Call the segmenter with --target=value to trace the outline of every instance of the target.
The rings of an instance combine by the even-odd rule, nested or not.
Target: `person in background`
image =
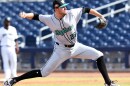
[[[16,28],[10,25],[11,19],[12,18],[8,17],[4,19],[3,27],[0,28],[0,39],[1,53],[3,64],[3,68],[5,75],[4,81],[5,80],[6,80],[12,77],[16,77],[17,75],[17,54],[19,51],[18,43],[17,41],[18,37],[17,33]]]

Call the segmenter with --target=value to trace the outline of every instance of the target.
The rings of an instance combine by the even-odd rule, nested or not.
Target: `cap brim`
[[[5,20],[6,21],[10,22],[12,20],[10,19],[12,18],[9,17],[5,18]]]
[[[70,4],[68,3],[66,3],[62,5],[59,7],[61,8],[65,7]]]

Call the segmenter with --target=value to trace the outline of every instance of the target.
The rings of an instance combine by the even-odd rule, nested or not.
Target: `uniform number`
[[[71,40],[73,40],[76,36],[76,32],[74,32],[74,33],[70,35]]]

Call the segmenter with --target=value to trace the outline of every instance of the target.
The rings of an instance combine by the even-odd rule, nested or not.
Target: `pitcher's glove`
[[[107,20],[103,17],[102,18],[98,18],[97,23],[98,24],[94,26],[98,29],[104,29],[107,25],[108,24]]]

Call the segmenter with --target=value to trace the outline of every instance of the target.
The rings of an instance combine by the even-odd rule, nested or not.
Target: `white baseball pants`
[[[43,77],[47,76],[48,75],[52,72],[63,62],[68,59],[73,58],[89,59],[95,60],[104,55],[103,54],[103,53],[93,48],[82,44],[77,42],[74,47],[70,48],[65,47],[64,45],[60,44],[59,45],[55,44],[54,50],[52,55],[48,61],[45,65],[45,66],[41,68],[41,73]]]
[[[10,79],[12,74],[12,77],[16,77],[17,75],[17,56],[15,51],[15,47],[3,46],[1,48],[1,53],[3,62],[3,66],[5,75],[5,80],[9,79],[9,77]]]

